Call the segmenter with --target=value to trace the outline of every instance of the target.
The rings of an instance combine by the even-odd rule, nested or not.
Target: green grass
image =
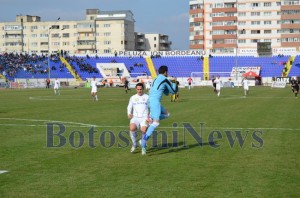
[[[242,88],[223,88],[220,98],[216,97],[210,88],[180,89],[180,102],[171,103],[168,96],[163,98],[163,104],[171,113],[170,119],[163,120],[158,128],[159,131],[165,131],[168,136],[168,148],[149,148],[146,156],[142,156],[139,147],[134,154],[130,153],[130,145],[118,137],[119,132],[128,130],[128,121],[126,111],[129,98],[134,92],[127,94],[120,88],[108,89],[110,88],[99,89],[100,102],[93,102],[89,94],[91,89],[61,89],[61,96],[55,96],[52,89],[0,90],[0,170],[10,171],[0,175],[0,197],[300,197],[299,145],[300,135],[299,117],[300,113],[300,99],[295,99],[290,89],[272,89],[268,87],[251,87],[249,96],[244,99]],[[51,148],[47,147],[47,134],[46,125],[53,122],[64,124],[66,130],[62,135],[67,138],[64,147]],[[182,126],[188,122],[199,135],[201,122],[204,126],[202,130],[202,145],[198,144],[189,131]],[[225,132],[230,131],[234,139],[236,133],[240,133],[245,142],[241,147],[237,140],[231,148]],[[79,148],[72,147],[68,138],[73,131],[75,135],[75,147],[79,144],[79,132],[84,136],[84,144]],[[177,132],[179,147],[172,147],[172,132]],[[94,130],[94,149],[89,146],[89,130]],[[214,148],[209,138],[212,133],[216,139],[218,132],[221,137],[214,142],[220,147]],[[114,145],[109,145],[109,132],[114,133],[115,141]],[[53,144],[57,146],[60,142],[58,136],[54,136]],[[263,144],[253,137],[255,131]],[[100,137],[106,135],[104,144]],[[56,125],[55,134],[60,130]],[[173,127],[173,123],[177,123],[177,127]]]

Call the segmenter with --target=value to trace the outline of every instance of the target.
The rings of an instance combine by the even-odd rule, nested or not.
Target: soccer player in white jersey
[[[127,111],[128,119],[130,119],[130,127],[129,125],[130,131],[130,137],[132,141],[132,145],[131,152],[134,152],[137,146],[137,139],[136,141],[137,135],[137,130],[140,129],[142,133],[142,139],[144,136],[148,126],[148,116],[149,112],[148,107],[148,95],[144,93],[144,84],[142,83],[137,83],[135,87],[136,87],[136,91],[137,93],[135,95],[131,96],[127,107]]]
[[[151,80],[147,79],[145,84],[147,92],[149,92],[149,91],[151,87],[150,81]]]
[[[54,86],[54,92],[56,96],[57,94],[60,95],[60,90],[59,92],[60,85],[60,81],[56,78],[55,77]]]
[[[242,79],[242,83],[244,90],[244,95],[247,96],[249,92],[249,82],[245,76],[243,80]]]
[[[218,77],[214,80],[214,83],[216,83],[216,92],[217,96],[220,96],[221,86],[222,86],[222,82],[220,78],[220,76],[216,76]]]
[[[91,82],[91,86],[92,90],[91,88],[91,94],[93,98],[94,101],[98,101],[97,90],[97,82],[95,77],[94,76]]]

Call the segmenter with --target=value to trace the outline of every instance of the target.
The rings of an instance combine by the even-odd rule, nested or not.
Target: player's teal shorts
[[[151,101],[150,99],[149,101],[150,113],[150,117],[154,120],[160,120],[161,114],[165,114],[166,112],[165,108],[163,107],[159,101],[155,100]]]

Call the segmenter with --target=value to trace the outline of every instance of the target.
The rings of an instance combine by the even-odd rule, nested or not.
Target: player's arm
[[[131,119],[133,117],[132,113],[133,105],[132,101],[132,97],[131,97],[128,104],[127,109],[127,110],[128,119]]]
[[[170,94],[168,93],[175,94],[177,91],[176,86],[173,86],[171,82],[167,79],[166,78],[165,85],[166,89],[164,91],[165,96],[166,95]]]

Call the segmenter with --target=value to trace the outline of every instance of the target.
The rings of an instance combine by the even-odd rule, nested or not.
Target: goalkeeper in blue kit
[[[170,94],[168,93],[174,94],[177,92],[176,87],[171,85],[173,84],[167,79],[168,73],[168,67],[163,65],[158,70],[159,75],[155,78],[152,84],[152,86],[150,90],[149,97],[148,102],[149,100],[150,113],[150,117],[152,120],[152,122],[148,128],[145,135],[143,135],[141,141],[140,139],[140,143],[142,147],[142,155],[146,155],[146,145],[147,141],[155,130],[159,125],[160,120],[168,118],[171,115],[166,110],[161,104],[161,99],[163,94],[168,95]]]

